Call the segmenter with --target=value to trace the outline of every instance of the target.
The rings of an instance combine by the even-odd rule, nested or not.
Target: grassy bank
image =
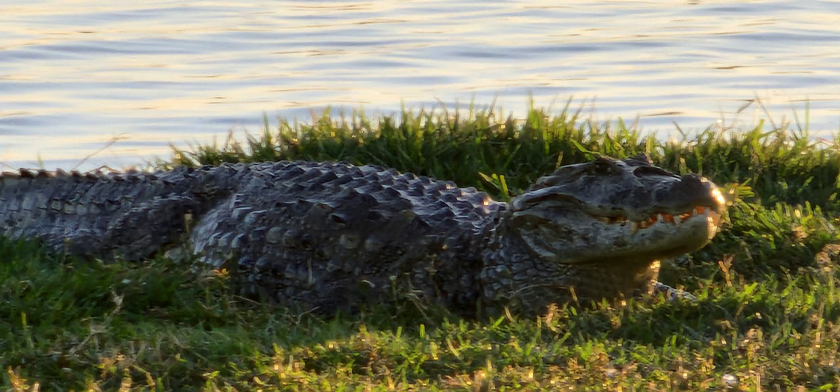
[[[559,165],[588,160],[595,154],[623,157],[646,151],[657,164],[677,172],[701,173],[726,188],[731,204],[720,234],[703,251],[664,263],[662,281],[691,291],[700,299],[695,303],[640,299],[622,307],[599,306],[583,309],[561,306],[541,318],[464,319],[435,307],[420,309],[414,304],[398,305],[358,315],[326,318],[247,301],[232,294],[225,275],[159,259],[133,265],[58,260],[31,243],[0,242],[0,356],[4,387],[16,389],[288,389],[292,390],[417,389],[513,390],[593,387],[604,389],[777,389],[840,389],[840,302],[836,254],[828,245],[838,241],[840,154],[836,145],[809,140],[806,130],[760,126],[735,133],[708,130],[672,143],[638,133],[619,122],[609,127],[578,118],[572,110],[552,117],[535,108],[522,120],[487,111],[462,114],[405,112],[400,118],[370,119],[356,115],[334,121],[324,117],[305,125],[283,121],[246,141],[179,151],[158,166],[289,159],[334,160],[378,164],[482,188],[501,200],[522,191],[531,181]]]

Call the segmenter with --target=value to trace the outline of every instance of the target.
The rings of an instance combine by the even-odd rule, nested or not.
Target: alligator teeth
[[[667,213],[656,213],[641,221],[636,221],[628,220],[626,216],[604,217],[595,217],[600,222],[606,224],[621,223],[622,225],[626,221],[630,221],[631,234],[635,234],[640,229],[644,229],[653,226],[654,224],[667,222],[672,223],[676,226],[680,226],[686,220],[698,215],[706,215],[709,211],[709,207],[698,206],[687,212],[675,215]]]

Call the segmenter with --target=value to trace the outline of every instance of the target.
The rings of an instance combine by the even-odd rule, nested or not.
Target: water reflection
[[[6,1],[0,24],[0,161],[28,166],[40,155],[48,167],[69,167],[118,134],[127,136],[98,158],[120,163],[138,162],[137,157],[168,153],[168,142],[207,141],[232,129],[260,129],[263,113],[308,119],[312,108],[364,106],[368,113],[397,111],[403,101],[409,108],[471,101],[483,104],[494,102],[521,114],[531,94],[540,106],[572,95],[595,102],[588,115],[600,120],[640,117],[643,129],[673,133],[675,120],[684,129],[704,128],[722,117],[729,123],[749,124],[762,113],[753,107],[737,114],[744,100],[758,95],[776,117],[789,114],[793,104],[804,118],[804,99],[810,99],[811,129],[827,133],[840,128],[840,27],[835,2],[735,1],[639,2],[612,1],[522,2],[452,1],[317,1],[184,3],[172,1],[128,1],[93,5],[89,2],[47,0],[38,2]]]

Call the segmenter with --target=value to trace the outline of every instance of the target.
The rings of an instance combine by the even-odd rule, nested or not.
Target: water
[[[169,143],[208,142],[232,130],[260,130],[263,114],[306,120],[326,106],[349,109],[364,107],[367,113],[394,113],[403,102],[411,107],[494,102],[521,115],[531,94],[538,106],[561,105],[569,96],[588,101],[586,115],[598,120],[639,117],[642,128],[664,134],[674,132],[673,120],[684,129],[702,129],[723,118],[723,126],[753,124],[762,114],[757,105],[735,115],[744,102],[759,96],[777,122],[792,119],[792,106],[803,121],[806,101],[810,103],[810,126],[817,136],[840,130],[840,1],[506,1],[259,1],[245,2],[5,0],[0,9],[0,162],[8,166],[37,166],[39,157],[47,168],[125,167],[155,156],[168,157]],[[120,139],[103,151],[96,152],[116,137]]]

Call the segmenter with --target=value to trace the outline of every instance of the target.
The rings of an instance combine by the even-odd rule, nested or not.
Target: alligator
[[[599,156],[590,162],[561,166],[506,204],[472,188],[458,188],[454,183],[370,165],[356,166],[347,163],[290,161],[176,168],[154,172],[86,173],[21,170],[0,175],[0,238],[39,240],[54,252],[88,259],[140,261],[161,254],[174,258],[184,253],[217,269],[227,268],[242,293],[328,313],[397,298],[422,299],[467,312],[482,306],[539,313],[552,303],[612,300],[671,289],[657,282],[661,260],[695,251],[708,243],[716,233],[725,201],[716,185],[695,174],[677,175],[653,165],[645,154],[622,160]]]

